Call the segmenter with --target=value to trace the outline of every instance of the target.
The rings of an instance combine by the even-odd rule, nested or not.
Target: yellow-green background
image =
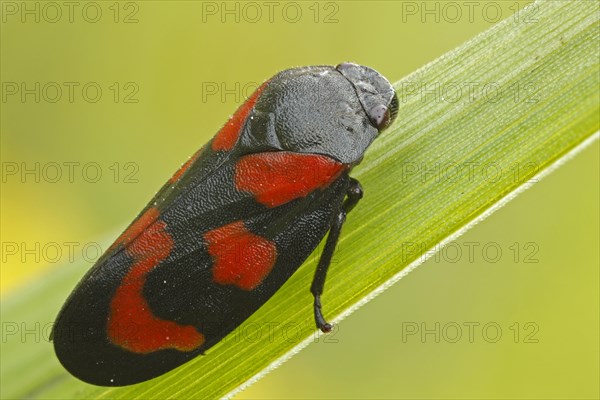
[[[458,2],[464,14],[456,23],[447,21],[454,15],[443,13],[444,2],[410,2],[418,7],[440,8],[440,18],[403,15],[403,3],[359,1],[319,3],[319,22],[314,23],[314,2],[298,2],[303,14],[298,23],[287,22],[278,11],[285,5],[279,2],[272,23],[265,13],[258,22],[236,21],[232,15],[223,23],[218,15],[203,18],[201,2],[138,1],[137,23],[121,22],[133,7],[121,2],[119,22],[114,23],[113,2],[98,2],[104,15],[98,23],[86,23],[77,7],[72,24],[65,13],[57,23],[3,14],[1,29],[1,82],[41,82],[98,82],[104,94],[98,103],[86,103],[77,89],[73,104],[64,96],[56,103],[25,101],[13,96],[1,104],[2,162],[28,165],[66,162],[99,163],[104,176],[97,183],[87,183],[78,173],[71,184],[65,175],[57,184],[9,177],[1,185],[1,242],[34,243],[98,242],[105,248],[181,163],[214,134],[241,100],[230,94],[223,102],[218,94],[203,99],[202,84],[246,85],[260,82],[281,69],[299,65],[332,64],[349,60],[375,67],[393,82],[493,25],[480,12],[487,2],[478,2],[471,21],[462,2]],[[246,398],[402,397],[409,398],[595,398],[599,397],[598,154],[598,143],[458,240],[464,252],[468,243],[497,243],[504,252],[498,263],[486,262],[478,251],[472,263],[465,254],[456,262],[432,259],[339,325],[335,343],[316,343],[239,396]],[[21,295],[40,279],[58,269],[79,269],[81,275],[92,265],[83,261],[36,262],[30,255],[25,262],[5,254],[1,269],[2,301]],[[478,328],[472,344],[465,335],[458,343],[435,342],[430,334],[424,342],[414,336],[402,341],[402,323],[425,323],[430,327],[438,323],[498,323],[504,332],[498,343],[487,343]],[[114,102],[109,87],[113,82],[138,84],[137,103]],[[111,165],[137,164],[136,183],[114,182]],[[522,246],[531,241],[537,245],[536,263],[524,263],[524,249],[515,263],[510,247],[515,243]],[[523,325],[529,321],[538,325],[537,343],[524,343]],[[515,1],[497,2],[506,18],[515,11]],[[52,322],[63,299],[47,299],[57,306],[40,324]],[[516,322],[521,323],[520,343],[515,343],[510,327]],[[325,15],[335,9],[337,22],[324,23]],[[45,342],[32,344],[26,340],[23,346],[51,346]],[[8,376],[3,358],[1,376]],[[369,187],[362,206],[368,207]]]

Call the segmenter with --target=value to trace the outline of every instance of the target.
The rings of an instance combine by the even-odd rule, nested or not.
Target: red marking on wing
[[[128,253],[135,261],[134,265],[124,278],[113,297],[111,303],[107,329],[110,340],[115,344],[127,350],[137,353],[147,353],[163,349],[176,349],[182,351],[190,351],[196,349],[204,343],[204,336],[192,326],[179,324],[175,322],[161,319],[153,315],[149,305],[143,294],[143,288],[146,281],[146,275],[169,255],[173,247],[173,238],[165,231],[166,224],[162,221],[156,221],[145,229],[126,249]]]
[[[212,270],[215,283],[234,285],[244,290],[252,290],[259,285],[270,272],[276,260],[277,252],[275,244],[271,241],[248,231],[241,220],[212,230],[204,234],[204,238],[207,244],[209,254],[213,257],[214,265]]]
[[[153,207],[149,208],[132,223],[116,240],[111,246],[109,250],[120,244],[124,244],[125,245],[130,242],[137,237],[150,225],[157,219],[160,214],[159,210]]]
[[[237,141],[241,132],[244,123],[249,113],[254,106],[260,94],[268,82],[265,82],[239,107],[233,116],[231,116],[227,123],[221,128],[212,141],[212,150],[217,151],[222,150],[226,151],[231,150]]]
[[[248,155],[241,158],[235,166],[235,185],[238,190],[252,193],[258,202],[269,207],[275,207],[286,203],[292,200],[303,197],[315,190],[325,188],[338,177],[347,166],[326,156],[319,155],[288,152],[268,152]]]
[[[198,157],[203,150],[205,148],[203,147],[199,150],[186,161],[174,174],[169,180],[169,183],[174,183],[178,181],[181,177]]]

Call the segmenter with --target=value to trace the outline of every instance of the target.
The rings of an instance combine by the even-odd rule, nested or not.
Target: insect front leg
[[[337,242],[338,242],[342,227],[346,219],[347,214],[352,210],[363,196],[363,191],[359,182],[355,178],[350,178],[349,186],[346,192],[346,198],[339,212],[336,216],[331,227],[312,282],[311,291],[314,297],[314,316],[317,327],[324,332],[328,332],[332,330],[332,325],[325,320],[322,313],[320,297],[323,292],[326,277]]]

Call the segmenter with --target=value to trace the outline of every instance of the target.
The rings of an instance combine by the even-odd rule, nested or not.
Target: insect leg
[[[339,212],[336,216],[331,227],[312,282],[311,291],[314,297],[314,316],[317,327],[324,332],[330,332],[333,326],[324,319],[321,309],[321,305],[320,296],[323,292],[325,282],[328,269],[339,238],[342,227],[346,219],[346,215],[352,210],[363,196],[363,191],[359,182],[355,178],[350,178],[349,186],[346,192],[346,198]]]

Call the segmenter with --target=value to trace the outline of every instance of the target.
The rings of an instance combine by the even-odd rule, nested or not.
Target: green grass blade
[[[408,266],[418,265],[428,250],[469,226],[548,170],[550,166],[583,143],[587,143],[599,128],[599,2],[541,1],[499,24],[396,84],[401,105],[396,123],[378,139],[354,174],[362,183],[366,193],[365,198],[348,219],[328,279],[324,301],[326,315],[337,321],[401,274]],[[19,335],[8,335],[2,346],[2,397],[79,398],[187,398],[219,397],[232,392],[295,349],[309,343],[314,332],[309,288],[316,261],[313,255],[276,295],[234,334],[210,350],[206,357],[201,357],[156,380],[125,388],[98,388],[83,384],[68,375],[54,358],[51,346],[43,339],[22,341]],[[28,326],[51,323],[60,305],[79,277],[80,270],[67,269],[35,282],[30,288],[2,301],[3,333],[24,323]],[[239,332],[252,332],[259,327],[263,333],[256,341],[239,340]],[[271,327],[273,335],[265,334]]]

